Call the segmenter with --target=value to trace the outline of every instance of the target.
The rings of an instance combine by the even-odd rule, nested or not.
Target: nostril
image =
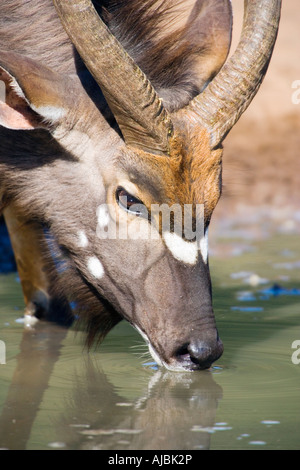
[[[221,342],[217,341],[213,348],[210,344],[203,341],[196,340],[198,341],[192,341],[181,346],[176,352],[176,360],[185,366],[191,369],[202,369],[209,368],[213,362],[219,358],[223,351]]]
[[[185,361],[190,360],[190,353],[188,349],[189,345],[188,343],[178,349],[176,353],[176,358],[181,361]]]
[[[190,354],[191,361],[197,364],[202,364],[206,363],[208,359],[211,359],[212,355],[212,350],[209,346],[202,342],[198,343],[192,343],[189,345],[188,350]],[[212,361],[211,360],[209,365],[210,365]]]
[[[177,360],[181,362],[196,364],[198,366],[206,367],[201,364],[206,363],[208,358],[211,356],[211,348],[206,346],[205,344],[200,345],[192,343],[187,343],[178,349],[176,355]]]

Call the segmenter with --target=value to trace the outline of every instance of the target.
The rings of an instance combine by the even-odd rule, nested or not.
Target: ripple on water
[[[267,442],[258,440],[257,441],[253,440],[255,441],[250,441],[249,443],[250,445],[254,445],[263,446],[267,444]]]
[[[52,448],[53,449],[62,449],[66,447],[66,444],[63,442],[50,442],[49,444],[48,442],[48,447]]]
[[[263,424],[268,425],[280,424],[280,421],[272,420],[264,420],[260,422]]]

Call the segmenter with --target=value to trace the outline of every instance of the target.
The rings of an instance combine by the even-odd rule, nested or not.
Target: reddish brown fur
[[[135,166],[139,169],[137,173],[145,175],[143,179],[137,178],[139,186],[144,189],[138,195],[147,207],[150,214],[152,204],[160,204],[167,203],[170,207],[174,204],[180,204],[183,209],[185,204],[190,204],[195,207],[196,203],[204,206],[205,227],[209,224],[213,211],[221,195],[221,165],[222,149],[211,151],[209,143],[210,136],[206,130],[197,126],[188,126],[178,134],[173,137],[170,144],[170,155],[166,157],[153,155],[135,149],[130,158],[126,155],[124,166],[125,172]],[[162,189],[159,194],[156,190],[158,185]],[[154,177],[157,185],[150,184]]]

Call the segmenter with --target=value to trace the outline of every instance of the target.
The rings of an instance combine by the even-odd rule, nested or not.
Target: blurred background
[[[246,206],[269,206],[271,211],[284,208],[288,211],[300,208],[300,91],[298,95],[299,104],[294,104],[292,98],[296,91],[292,86],[293,82],[300,79],[300,3],[296,0],[283,0],[281,22],[278,36],[270,66],[264,81],[253,102],[224,142],[224,192],[215,217],[221,214],[225,205],[227,210],[244,210]],[[232,52],[235,48],[239,37],[243,12],[243,0],[232,0],[234,15],[234,28]]]

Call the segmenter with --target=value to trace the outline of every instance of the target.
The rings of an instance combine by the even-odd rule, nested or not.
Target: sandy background
[[[292,98],[296,91],[292,86],[293,82],[300,79],[300,0],[283,0],[281,23],[278,38],[266,78],[253,102],[224,142],[224,187],[223,196],[215,213],[216,218],[234,210],[244,211],[245,206],[268,206],[271,212],[284,208],[287,212],[291,211],[300,210],[300,90],[297,95],[299,104],[294,104]],[[242,20],[243,0],[232,0],[234,15],[234,32],[232,50],[236,47]]]

